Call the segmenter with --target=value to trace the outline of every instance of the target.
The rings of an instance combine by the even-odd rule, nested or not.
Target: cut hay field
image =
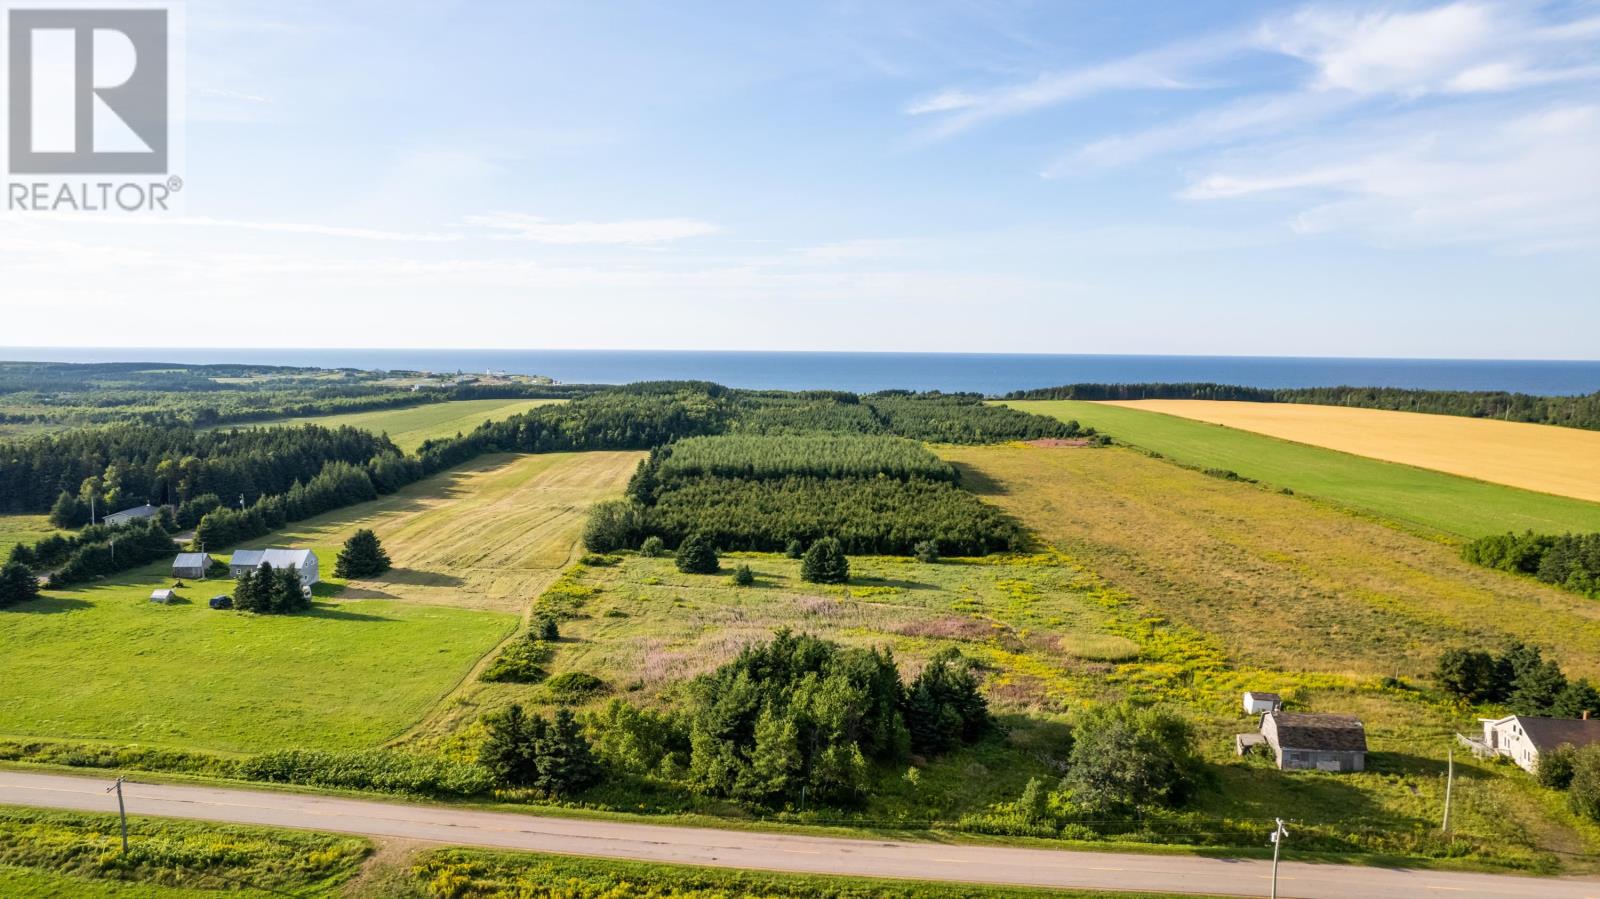
[[[1541,532],[1600,531],[1600,503],[1547,494],[1371,458],[1145,410],[1100,403],[1073,401],[1018,401],[1006,405],[1063,419],[1074,419],[1112,435],[1116,440],[1161,454],[1189,466],[1232,470],[1243,476],[1407,525],[1456,537],[1471,537],[1529,529]]]
[[[1262,434],[1286,440],[1550,494],[1600,502],[1600,432],[1545,425],[1443,415],[1305,404],[1186,400],[1143,400],[1108,404],[1160,413]]]
[[[408,487],[392,496],[309,520],[251,545],[309,545],[317,550],[324,573],[331,574],[339,542],[356,527],[372,527],[382,535],[399,568],[379,581],[323,585],[311,613],[277,617],[211,611],[205,599],[231,589],[231,581],[190,584],[171,607],[148,602],[150,590],[172,584],[163,563],[78,589],[47,592],[44,599],[0,612],[0,735],[115,741],[243,754],[274,748],[350,749],[379,746],[421,720],[519,622],[521,606],[547,584],[570,555],[589,502],[619,491],[638,456],[626,453],[490,457]]]
[[[542,406],[566,401],[557,399],[482,399],[431,403],[410,407],[343,414],[279,419],[237,425],[229,424],[220,427],[240,427],[315,424],[331,428],[349,426],[375,433],[386,433],[400,449],[410,453],[428,439],[449,437],[469,432],[486,421],[503,419]]]

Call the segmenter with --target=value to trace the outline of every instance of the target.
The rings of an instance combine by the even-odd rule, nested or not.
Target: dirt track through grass
[[[1536,424],[1395,411],[1298,404],[1187,400],[1142,400],[1107,404],[1193,419],[1301,443],[1525,489],[1600,502],[1600,432]]]

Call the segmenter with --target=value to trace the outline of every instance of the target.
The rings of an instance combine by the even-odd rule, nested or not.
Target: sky
[[[189,0],[183,210],[159,216],[0,215],[0,346],[416,347],[937,351],[1597,359],[1600,328],[1600,3],[956,2],[339,2]]]

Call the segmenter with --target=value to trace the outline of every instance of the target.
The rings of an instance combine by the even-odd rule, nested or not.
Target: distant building
[[[1600,720],[1592,720],[1586,711],[1582,718],[1556,718],[1513,715],[1498,719],[1481,719],[1484,731],[1483,742],[1467,741],[1482,754],[1507,756],[1526,771],[1534,772],[1537,768],[1540,756],[1566,744],[1578,748],[1600,742]]]
[[[265,549],[261,550],[239,550],[232,555],[229,565],[231,576],[236,579],[249,571],[257,570],[264,563],[276,570],[292,569],[298,572],[302,585],[308,587],[320,582],[317,556],[309,549]]]
[[[155,517],[159,512],[159,508],[152,505],[146,504],[141,506],[128,509],[104,516],[101,523],[108,526],[120,526]]]
[[[1318,770],[1337,772],[1364,770],[1367,747],[1363,723],[1353,716],[1336,714],[1313,714],[1272,711],[1263,716],[1260,730],[1266,745],[1272,750],[1279,769]]]
[[[1243,708],[1246,713],[1254,715],[1263,714],[1281,709],[1282,700],[1279,694],[1266,692],[1252,691],[1246,691],[1243,695]]]
[[[172,569],[174,578],[204,579],[210,566],[210,556],[205,553],[183,553],[177,555]]]
[[[164,604],[168,604],[177,598],[174,590],[170,589],[159,589],[152,592],[150,596],[150,601]]]

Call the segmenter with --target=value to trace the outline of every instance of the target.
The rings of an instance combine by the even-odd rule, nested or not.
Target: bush
[[[485,682],[526,683],[537,683],[544,680],[547,674],[543,666],[553,654],[548,644],[537,638],[535,634],[529,632],[511,642],[482,673],[478,679]]]
[[[1574,775],[1575,751],[1571,745],[1563,744],[1548,752],[1540,755],[1535,774],[1538,782],[1545,787],[1560,790],[1568,789]]]
[[[788,558],[797,560],[802,558],[805,548],[804,544],[798,539],[790,539],[785,548],[784,553]]]
[[[656,558],[665,554],[665,545],[663,540],[658,536],[651,535],[644,540],[640,546],[639,553],[642,557],[649,558]]]
[[[917,542],[913,548],[913,554],[917,561],[924,563],[937,563],[940,557],[938,543],[931,540]]]
[[[803,580],[815,583],[831,584],[846,583],[849,578],[849,564],[842,547],[838,541],[831,537],[824,537],[813,544],[802,556],[801,576]]]
[[[754,585],[756,580],[753,570],[747,564],[741,564],[735,570],[731,578],[731,583],[736,586],[744,586],[746,587]]]
[[[341,578],[362,578],[373,577],[390,569],[391,562],[375,533],[369,529],[358,529],[345,543],[337,557],[334,575]]]
[[[1194,732],[1188,721],[1175,713],[1157,708],[1141,708],[1125,702],[1096,708],[1084,714],[1074,727],[1068,774],[1063,782],[1073,803],[1091,814],[1127,812],[1145,807],[1177,807],[1191,794],[1201,767],[1194,748]]]
[[[1575,751],[1572,756],[1572,772],[1568,787],[1569,804],[1575,812],[1595,821],[1600,821],[1600,744],[1591,744]]]
[[[282,750],[254,756],[238,763],[238,776],[248,780],[336,788],[370,790],[426,796],[472,796],[488,792],[492,785],[489,773],[479,766],[385,750],[342,752],[307,750]]]
[[[679,571],[692,574],[714,574],[721,568],[714,546],[709,538],[698,534],[687,537],[678,548],[675,559]]]
[[[610,686],[599,677],[583,672],[566,672],[549,679],[546,683],[546,689],[553,700],[559,703],[577,704],[610,692]]]

